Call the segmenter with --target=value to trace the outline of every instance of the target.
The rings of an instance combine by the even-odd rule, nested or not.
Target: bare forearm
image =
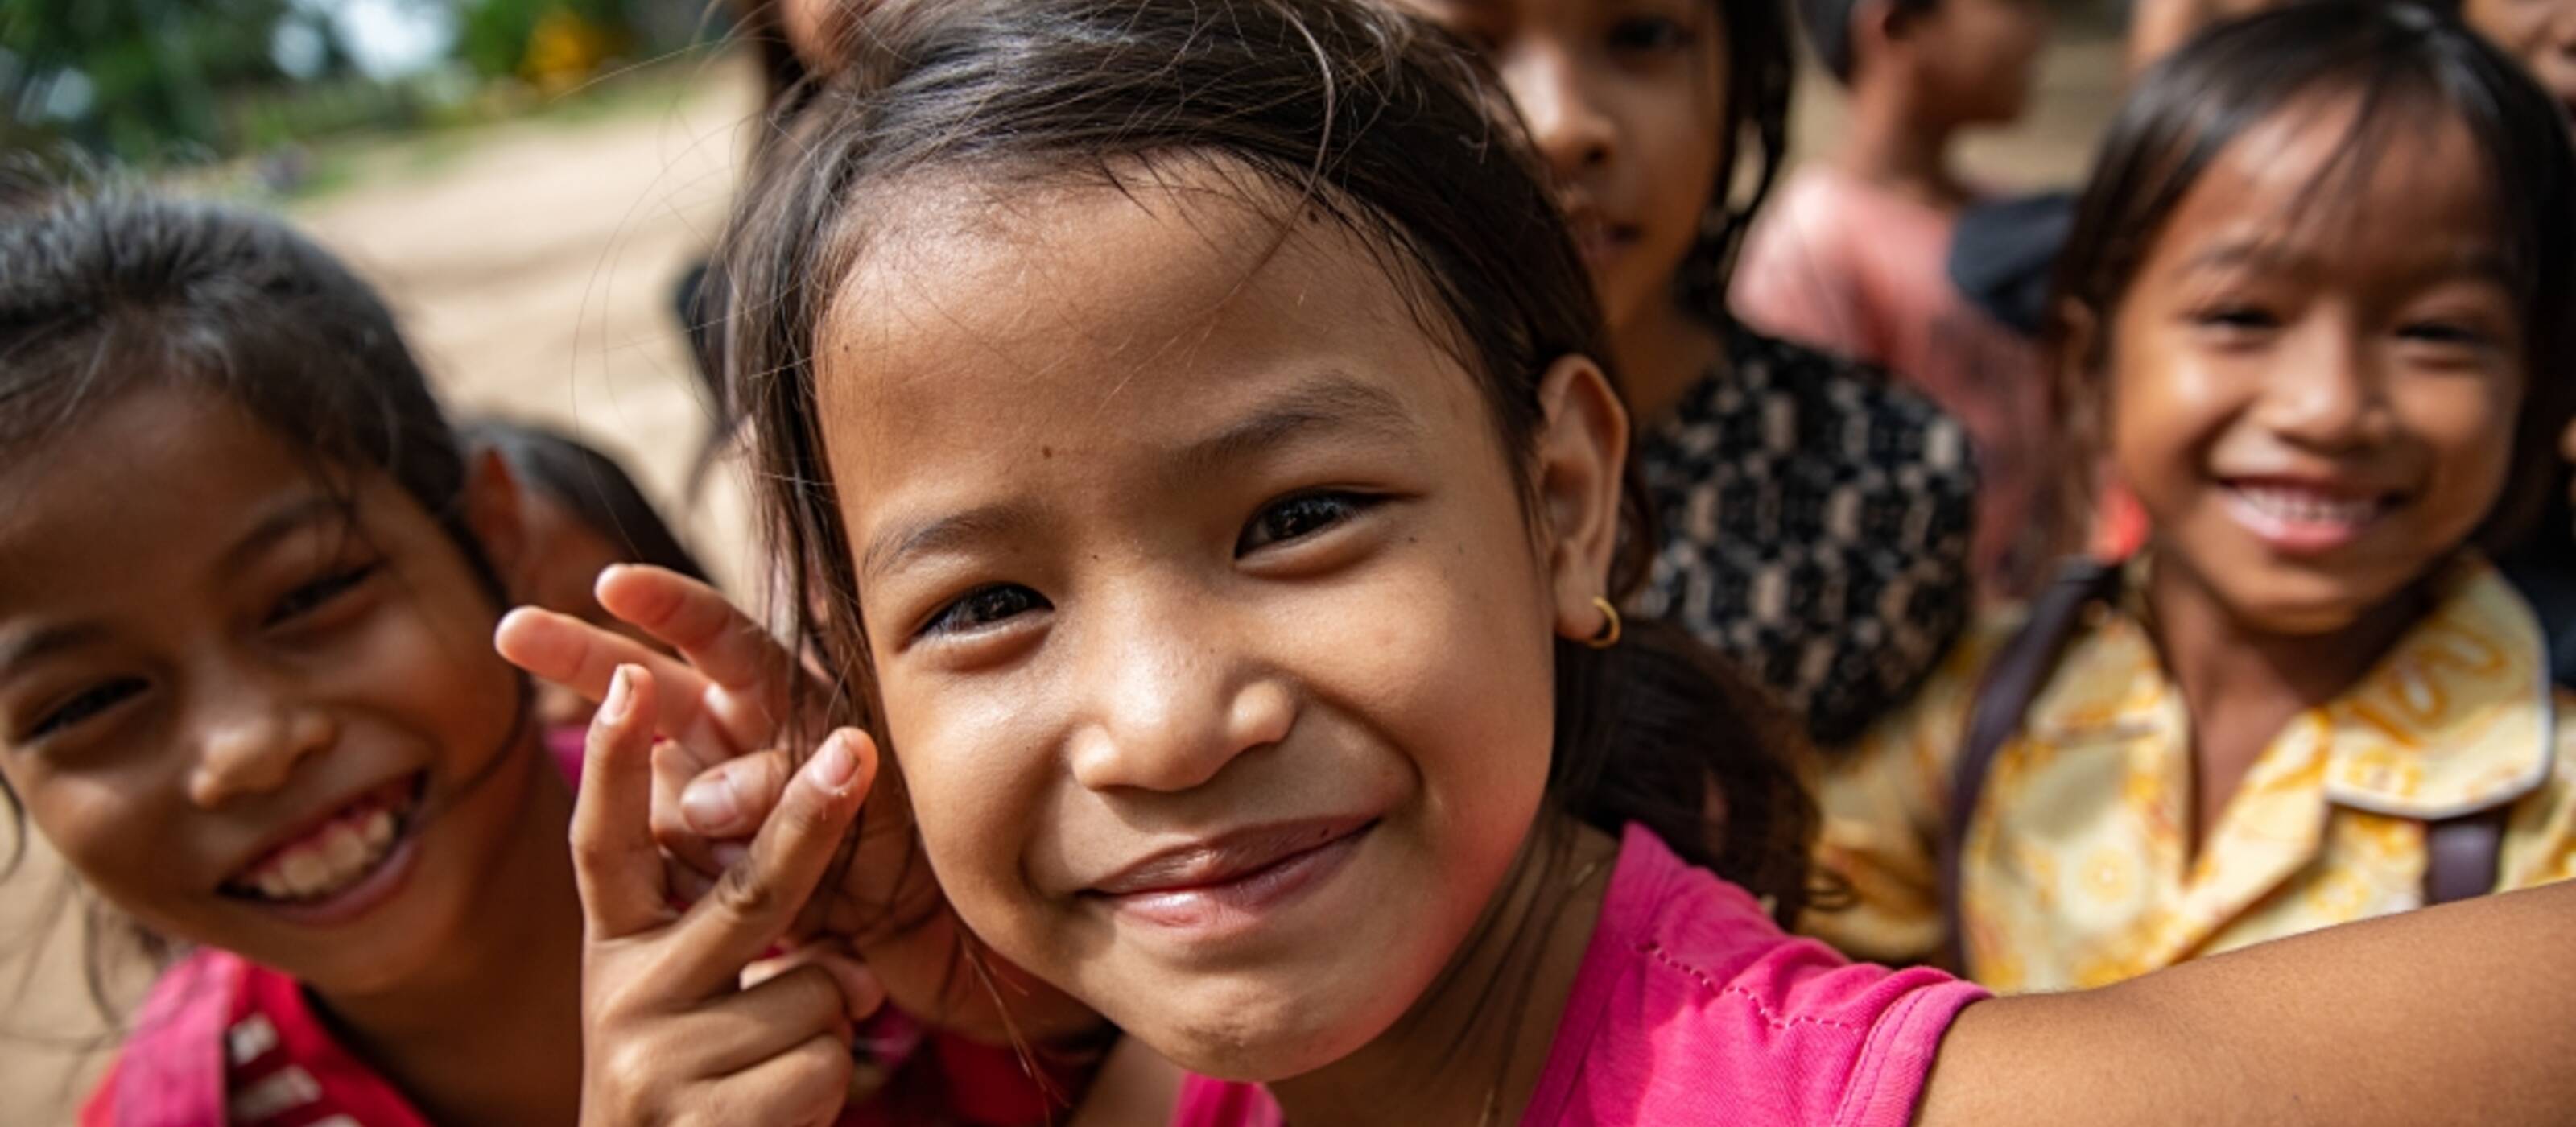
[[[2099,991],[1988,1001],[1964,1011],[1945,1042],[1916,1120],[1923,1124],[2276,1124],[2563,1123],[2576,1114],[2576,967],[2576,883],[2500,896],[2322,931],[2184,965]]]

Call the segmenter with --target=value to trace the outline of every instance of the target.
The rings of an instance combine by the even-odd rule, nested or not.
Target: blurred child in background
[[[2113,464],[2148,518],[2147,548],[2132,566],[2076,565],[2024,617],[2001,616],[1978,632],[1924,692],[1825,778],[1825,864],[1849,880],[1858,909],[1810,916],[1808,926],[1862,957],[1905,961],[1951,954],[1969,975],[2003,990],[2051,990],[2116,982],[2172,963],[2337,923],[2568,877],[2576,868],[2576,696],[2553,688],[2541,622],[2481,553],[2517,543],[2560,477],[2558,442],[2576,395],[2576,329],[2565,315],[2576,289],[2576,156],[2555,104],[2509,60],[2449,18],[2415,6],[2314,2],[2216,28],[2153,69],[2125,105],[2096,164],[2061,274],[2057,356],[2074,432]]]
[[[1683,624],[1782,697],[1817,739],[1848,739],[1917,685],[1963,627],[1975,596],[1969,557],[1977,476],[1961,426],[1926,398],[1847,358],[1746,328],[1724,306],[1739,244],[1759,213],[1785,151],[1794,44],[1784,9],[1773,0],[1488,0],[1407,0],[1403,3],[1478,48],[1496,69],[1573,225],[1621,367],[1622,393],[1639,423],[1638,452],[1646,489],[1663,517],[1650,580],[1634,609]]]
[[[1817,53],[1851,94],[1845,135],[1831,152],[1794,170],[1749,238],[1731,293],[1734,310],[1748,325],[1807,345],[1881,365],[1914,382],[1965,425],[1976,446],[1982,483],[1973,563],[1983,592],[1992,596],[2020,591],[2037,555],[2033,523],[2040,476],[2035,444],[2047,432],[2048,404],[2036,347],[1971,304],[1950,279],[1946,264],[1960,212],[1983,195],[1952,168],[1953,139],[1964,129],[2012,122],[2022,114],[2049,20],[2040,0],[1800,0],[1796,9]]]
[[[601,572],[620,562],[650,564],[704,582],[707,574],[616,460],[559,431],[529,423],[488,419],[463,423],[458,434],[484,473],[503,476],[516,486],[506,493],[513,503],[502,524],[502,534],[516,537],[515,568],[506,585],[521,601],[570,615],[655,645],[655,640],[606,611],[595,592]],[[591,701],[541,682],[536,705],[538,720],[552,728],[586,725],[592,711]]]

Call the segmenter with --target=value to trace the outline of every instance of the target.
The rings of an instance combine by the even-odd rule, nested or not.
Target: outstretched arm
[[[1990,1000],[1963,1010],[1943,1044],[1915,1119],[1922,1125],[2156,1124],[2273,1125],[2559,1124],[2576,1120],[2576,882],[2336,927],[2170,968],[2118,986],[2068,994]]]

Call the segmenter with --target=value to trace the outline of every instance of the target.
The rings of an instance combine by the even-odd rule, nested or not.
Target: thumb
[[[791,766],[784,750],[772,749],[729,760],[703,772],[687,783],[680,799],[687,828],[706,838],[719,840],[748,838],[765,820],[786,787]]]

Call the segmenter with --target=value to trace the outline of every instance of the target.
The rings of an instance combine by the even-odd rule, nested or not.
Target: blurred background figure
[[[487,418],[459,425],[459,438],[473,457],[498,461],[485,472],[496,472],[510,480],[516,538],[510,557],[517,562],[504,584],[525,602],[580,618],[661,649],[659,642],[605,611],[593,591],[603,569],[621,563],[651,564],[702,581],[707,573],[616,459],[556,429],[536,424]],[[594,710],[591,702],[553,683],[536,683],[536,719],[551,729],[586,726]]]
[[[1789,177],[1745,246],[1731,294],[1733,309],[1752,328],[1885,367],[1920,387],[1966,427],[1975,445],[1981,479],[1972,559],[1981,592],[1989,600],[2024,592],[2039,557],[2036,445],[2048,431],[2037,350],[2028,340],[1967,301],[1945,266],[1961,211],[1995,193],[1970,181],[1956,168],[1955,139],[1964,130],[2008,125],[2022,116],[2051,17],[2042,0],[1797,0],[1797,15],[1817,58],[1848,93],[1848,117],[1838,138]]]

